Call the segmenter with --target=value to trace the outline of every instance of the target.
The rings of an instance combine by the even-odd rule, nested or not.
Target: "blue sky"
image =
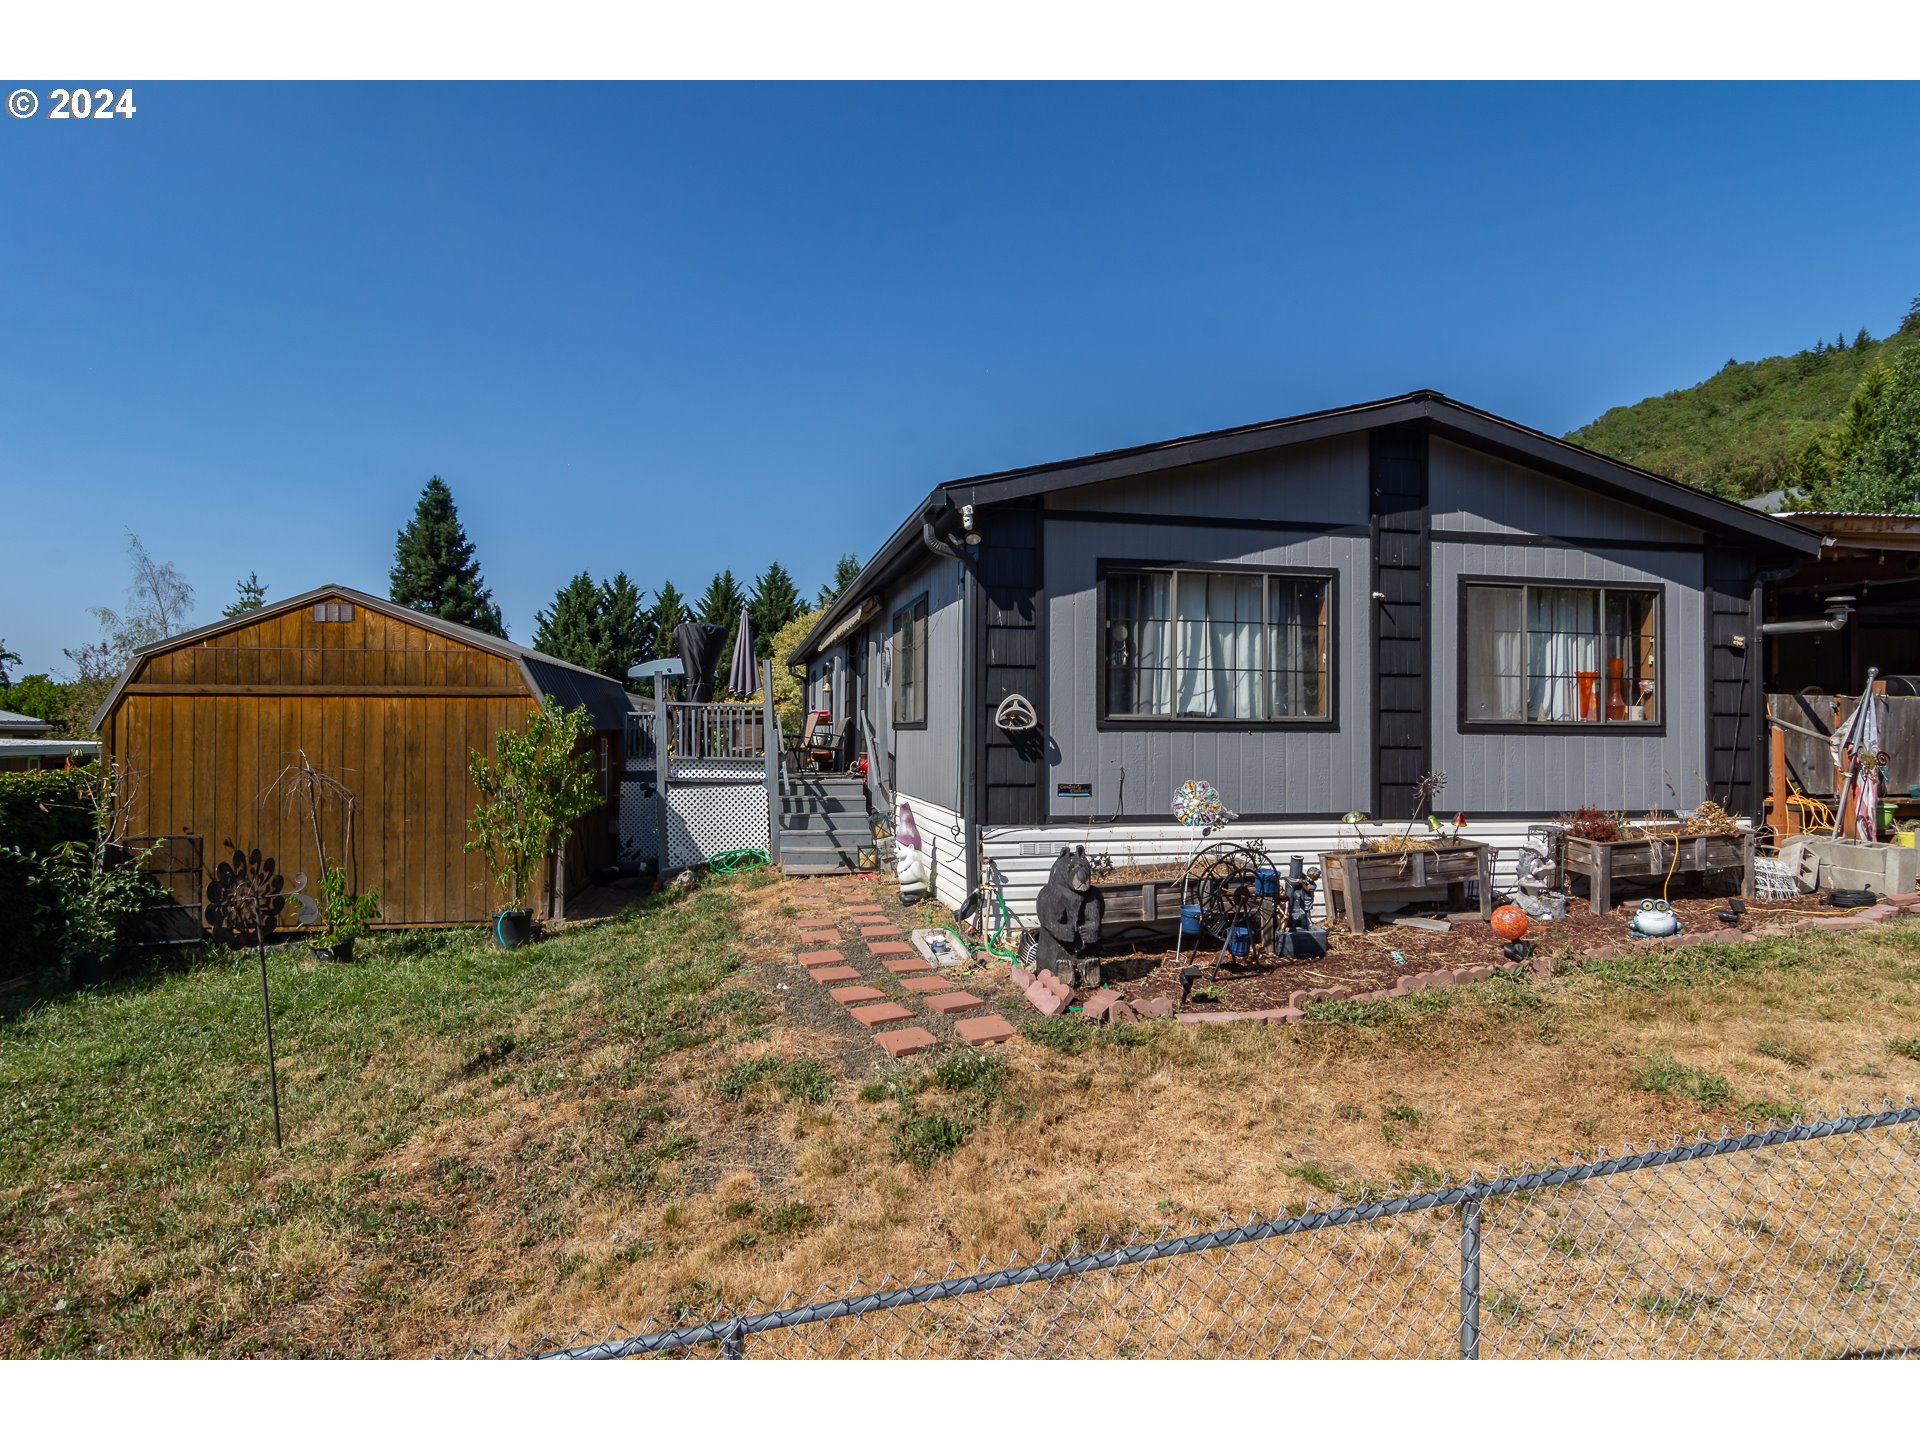
[[[1912,236],[1920,231],[1920,92],[1911,86],[317,86],[136,84],[132,121],[0,121],[0,631],[37,671],[95,634],[88,606],[123,602],[127,529],[194,581],[205,621],[251,569],[280,597],[332,579],[383,593],[395,535],[429,474],[448,479],[514,637],[531,639],[534,613],[578,569],[697,592],[721,565],[745,580],[779,558],[810,595],[843,550],[867,554],[935,481],[1430,386],[1556,434],[1645,395],[1693,383],[1723,364],[1895,325],[1920,284]]]

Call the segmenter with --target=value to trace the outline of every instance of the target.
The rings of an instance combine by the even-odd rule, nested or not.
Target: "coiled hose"
[[[712,856],[708,862],[710,870],[714,873],[724,874],[764,867],[771,864],[771,857],[765,849],[748,847],[721,851]]]

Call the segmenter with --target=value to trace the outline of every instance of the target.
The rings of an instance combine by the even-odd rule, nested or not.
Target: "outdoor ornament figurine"
[[[1679,934],[1684,928],[1679,917],[1664,899],[1649,898],[1642,901],[1640,906],[1630,919],[1628,928],[1630,934],[1637,938],[1663,938]]]
[[[1063,848],[1036,900],[1038,927],[1036,934],[1035,969],[1051,970],[1076,989],[1100,985],[1099,947],[1105,900],[1092,882],[1092,868],[1083,846]]]
[[[1522,939],[1528,933],[1529,923],[1526,913],[1515,905],[1509,904],[1496,908],[1490,918],[1490,924],[1495,934],[1503,941],[1514,941]]]

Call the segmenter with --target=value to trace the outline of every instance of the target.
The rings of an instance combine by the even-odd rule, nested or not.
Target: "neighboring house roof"
[[[47,734],[54,727],[45,720],[15,712],[0,710],[0,736],[33,737]]]
[[[1793,521],[1819,533],[1828,552],[1837,549],[1870,552],[1879,550],[1909,552],[1920,549],[1920,515],[1874,512],[1791,511]]]
[[[531,694],[551,694],[563,706],[585,705],[599,729],[621,729],[629,706],[624,686],[606,676],[502,638],[344,586],[329,585],[267,604],[254,610],[173,635],[137,651],[93,717],[93,727],[98,730],[140,664],[147,658],[328,599],[346,601],[406,623],[414,624],[514,662]]]
[[[946,482],[935,487],[868,562],[787,659],[804,660],[843,616],[909,555],[927,521],[958,506],[1031,497],[1053,491],[1258,453],[1296,444],[1410,424],[1539,469],[1567,481],[1709,531],[1797,554],[1817,553],[1818,538],[1799,527],[1464,404],[1428,389],[1386,399]]]
[[[0,762],[10,758],[29,757],[98,756],[101,744],[97,741],[46,739],[0,735]]]

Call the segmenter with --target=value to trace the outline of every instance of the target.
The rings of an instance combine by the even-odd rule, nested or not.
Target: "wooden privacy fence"
[[[1784,737],[1786,777],[1808,796],[1827,798],[1837,795],[1837,778],[1827,741],[1805,732],[1817,731],[1822,737],[1844,727],[1858,705],[1858,696],[1768,694],[1769,714],[1792,728],[1781,727],[1778,732]],[[1905,797],[1912,786],[1920,785],[1920,697],[1887,696],[1882,746],[1888,753],[1886,797]]]

